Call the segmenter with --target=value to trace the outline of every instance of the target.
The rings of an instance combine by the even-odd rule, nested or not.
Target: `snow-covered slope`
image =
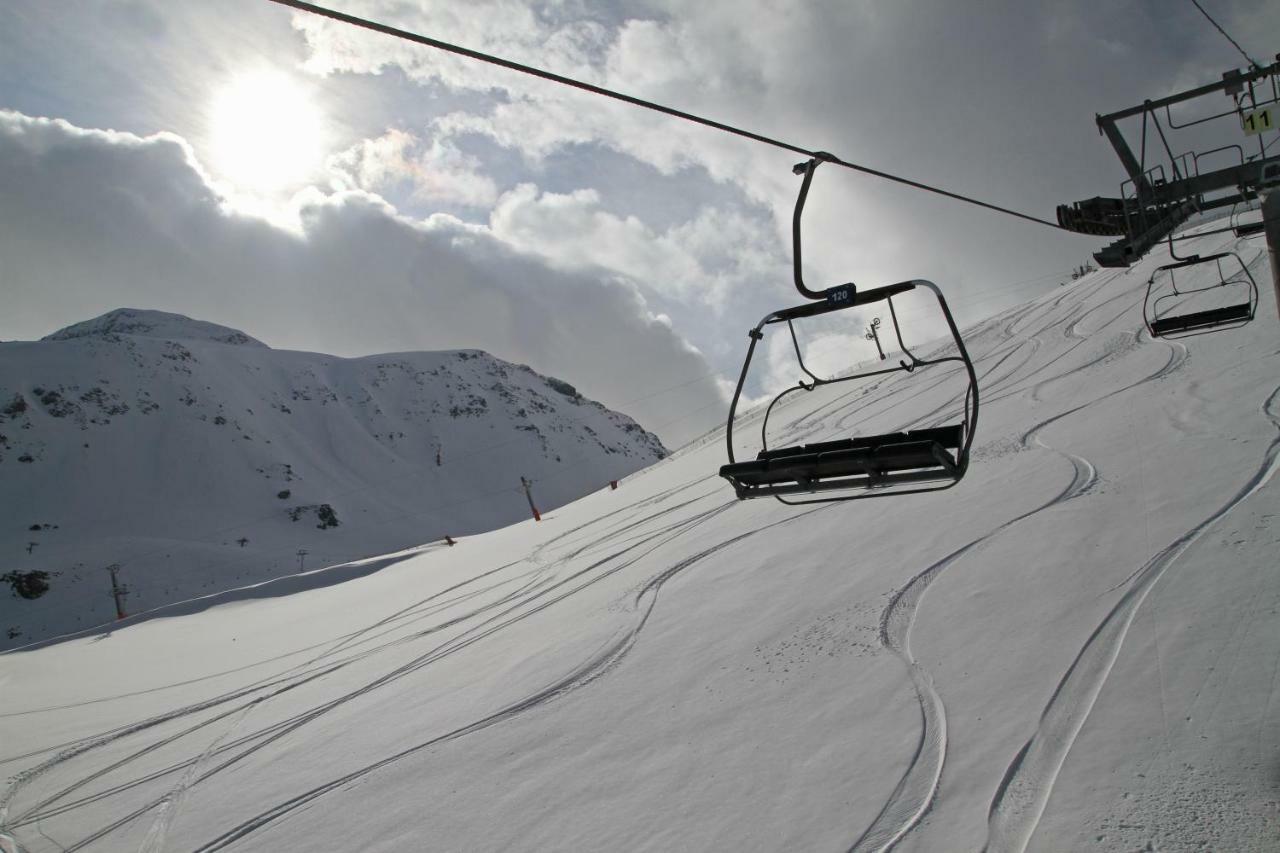
[[[30,851],[81,850],[630,850],[1275,850],[1280,755],[1280,586],[1276,574],[1280,384],[1275,302],[1265,291],[1257,321],[1243,329],[1167,343],[1141,330],[1141,292],[1159,251],[1130,271],[1100,271],[971,329],[968,340],[982,377],[982,414],[972,472],[952,491],[813,508],[738,502],[717,475],[723,436],[712,436],[622,483],[530,521],[423,553],[346,584],[325,585],[322,571],[293,580],[315,588],[273,598],[265,588],[182,617],[143,620],[2,658],[0,828]],[[954,386],[922,372],[795,398],[778,418],[781,433],[815,438],[896,428],[954,405]],[[1266,272],[1257,238],[1237,243],[1257,275]],[[1197,241],[1200,252],[1234,241],[1219,236]]]
[[[105,566],[117,562],[131,612],[308,568],[499,527],[530,514],[519,477],[529,477],[541,510],[559,506],[663,457],[660,441],[628,418],[580,396],[570,385],[476,351],[402,353],[353,359],[271,349],[239,331],[171,314],[125,309],[68,327],[40,341],[0,343],[0,572],[45,570],[50,591],[34,601],[0,595],[0,648],[103,622],[115,613]]]

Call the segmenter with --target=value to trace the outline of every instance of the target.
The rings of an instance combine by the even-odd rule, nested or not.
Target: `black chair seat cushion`
[[[870,478],[871,485],[879,475],[911,470],[934,469],[953,474],[963,435],[963,425],[949,426],[831,441],[761,452],[756,460],[723,465],[719,475],[741,486],[755,486],[794,482],[799,483],[814,482],[836,478],[864,475]]]
[[[1224,324],[1249,320],[1251,315],[1251,305],[1247,303],[1163,318],[1153,321],[1151,328],[1152,335],[1159,336],[1172,332],[1186,331],[1199,328],[1205,328]]]

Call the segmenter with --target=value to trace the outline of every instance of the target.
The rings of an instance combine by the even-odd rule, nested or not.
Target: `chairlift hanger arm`
[[[882,300],[913,288],[917,284],[914,280],[886,286],[859,294],[854,283],[847,283],[820,290],[814,290],[807,286],[803,279],[802,246],[802,215],[815,171],[822,162],[841,162],[838,158],[826,152],[816,152],[812,159],[793,166],[793,174],[804,175],[793,213],[793,274],[795,287],[800,294],[808,299],[822,301],[818,304],[804,305],[776,312],[777,322],[806,317]],[[767,316],[760,326],[770,321]]]
[[[802,270],[802,249],[801,220],[804,207],[815,170],[823,160],[834,160],[833,156],[825,152],[818,152],[812,159],[793,167],[793,174],[804,174],[793,213],[793,271],[795,287],[802,296],[814,300],[823,300],[828,298],[828,290],[814,291],[804,284]]]

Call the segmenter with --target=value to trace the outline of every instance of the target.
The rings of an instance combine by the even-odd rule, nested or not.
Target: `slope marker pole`
[[[109,572],[111,577],[112,593],[116,609],[116,617],[118,621],[127,618],[123,605],[123,597],[128,591],[127,587],[120,584],[118,580],[118,573],[122,567],[117,563],[114,563],[104,568]]]
[[[527,499],[535,521],[541,522],[541,515],[534,502],[531,489],[533,483],[522,475],[521,478],[521,485]]]

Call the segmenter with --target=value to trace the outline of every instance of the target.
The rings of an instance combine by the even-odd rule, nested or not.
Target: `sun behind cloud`
[[[259,70],[235,75],[215,96],[211,109],[212,167],[219,177],[230,182],[243,192],[264,193],[291,189],[303,182],[320,166],[324,155],[323,116],[306,87],[285,73],[274,70]]]

